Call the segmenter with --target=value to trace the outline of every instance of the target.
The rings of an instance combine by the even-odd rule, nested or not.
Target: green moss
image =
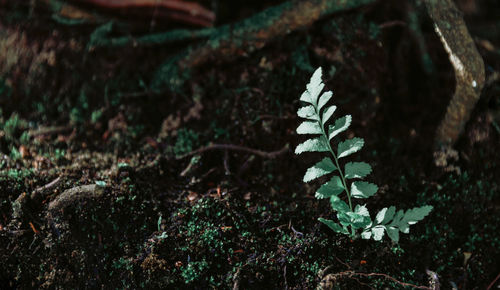
[[[181,269],[181,275],[184,279],[186,284],[188,284],[194,281],[199,280],[204,273],[203,272],[207,270],[209,265],[206,261],[203,261],[199,262],[191,262]]]
[[[176,155],[181,155],[185,153],[189,152],[193,150],[198,146],[199,146],[199,134],[192,130],[183,128],[178,130],[177,134],[177,138],[174,146],[173,147],[173,153]]]
[[[418,242],[436,245],[430,251],[434,266],[438,274],[444,276],[451,274],[456,265],[462,265],[464,258],[464,253],[468,252],[483,256],[486,263],[482,264],[474,259],[470,260],[469,267],[476,270],[468,275],[469,282],[480,278],[477,273],[484,273],[490,266],[496,264],[495,260],[498,255],[497,250],[500,246],[500,218],[491,207],[499,188],[498,184],[487,181],[479,181],[471,184],[470,175],[466,172],[459,176],[450,175],[440,186],[434,189],[430,185],[423,193],[419,194],[419,202],[426,202],[434,205],[436,209],[431,221],[426,224],[424,234],[414,240]],[[481,180],[489,180],[481,176]]]

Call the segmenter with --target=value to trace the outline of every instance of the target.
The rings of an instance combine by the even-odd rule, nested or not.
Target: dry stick
[[[31,195],[31,199],[37,199],[41,196],[43,192],[52,188],[56,186],[60,183],[61,179],[60,175],[59,177],[58,177],[47,184],[43,186],[37,188],[33,191]]]
[[[485,81],[484,62],[476,47],[474,42],[467,29],[461,13],[456,7],[452,0],[424,0],[425,5],[430,16],[434,22],[434,28],[442,43],[449,57],[455,72],[456,85],[454,94],[448,106],[444,118],[438,128],[435,143],[438,148],[448,147],[453,146],[462,132],[465,124],[468,120],[473,109],[480,96]]]
[[[343,276],[350,277],[354,276],[371,277],[382,277],[390,280],[404,287],[411,287],[417,289],[428,289],[430,290],[432,288],[425,286],[420,286],[409,283],[402,282],[393,277],[386,274],[380,273],[362,273],[351,271],[346,271],[342,272],[333,274],[329,274],[324,278],[327,279],[329,275],[330,276],[334,277],[331,279],[335,279],[345,277]]]
[[[35,138],[41,136],[57,134],[63,133],[69,131],[74,128],[70,126],[57,126],[55,127],[41,127],[36,130],[31,131],[33,130],[28,131],[28,135],[33,138]]]
[[[49,189],[57,185],[61,179],[60,175],[59,177],[58,177],[47,184],[46,184],[43,186],[39,187],[35,189],[35,192],[41,192],[45,190]]]
[[[490,283],[486,289],[486,290],[490,290],[494,285],[500,278],[500,273],[499,273],[494,280]]]
[[[237,145],[229,144],[211,144],[213,145],[206,146],[190,152],[176,158],[181,159],[191,156],[203,153],[207,151],[218,150],[225,150],[240,151],[249,153],[265,158],[273,159],[274,158],[289,151],[289,147],[288,144],[281,149],[277,151],[268,152]]]
[[[241,268],[239,266],[234,276],[233,277],[233,290],[239,290],[240,288],[240,283],[241,281],[240,276],[240,272]]]

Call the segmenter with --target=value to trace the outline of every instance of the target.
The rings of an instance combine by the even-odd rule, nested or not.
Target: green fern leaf
[[[365,205],[361,206],[362,205],[357,205],[355,208],[354,212],[351,214],[347,214],[350,215],[352,219],[352,225],[356,228],[362,228],[369,227],[372,223],[368,210]]]
[[[309,91],[309,97],[310,103],[314,105],[315,107],[317,104],[319,95],[323,89],[324,88],[324,84],[322,82],[322,71],[321,67],[314,72],[312,78],[311,76],[310,83],[306,86],[308,93]]]
[[[371,229],[365,229],[361,234],[361,238],[364,239],[370,239],[372,234]]]
[[[349,212],[350,210],[349,206],[342,200],[337,196],[336,195],[332,195],[330,198],[330,202],[332,209],[338,212]]]
[[[323,136],[316,138],[307,140],[304,142],[298,145],[295,150],[295,154],[300,154],[304,152],[324,152],[329,151],[328,145],[325,141]]]
[[[311,105],[307,105],[309,106],[305,106],[299,109],[297,113],[299,117],[312,120],[318,121],[318,116],[313,106]]]
[[[353,212],[347,212],[346,214],[350,219],[350,223],[349,225],[353,227],[355,229],[364,228],[370,225],[371,224],[371,220],[367,217]]]
[[[345,116],[340,118],[335,121],[335,125],[329,127],[329,133],[328,131],[329,136],[329,140],[332,140],[335,136],[344,131],[347,130],[350,125],[352,121],[352,119],[351,115],[347,115]]]
[[[317,121],[303,121],[296,130],[297,134],[322,134],[322,130],[320,126]]]
[[[318,104],[318,109],[317,107],[318,112],[322,109],[324,105],[326,105],[333,95],[334,94],[330,91],[326,91],[328,92],[324,92],[320,98]]]
[[[387,224],[394,216],[396,212],[396,210],[395,206],[390,206],[385,214],[384,218],[381,223],[382,224]]]
[[[384,219],[387,212],[388,208],[384,208],[378,212],[376,216],[374,221],[376,225],[377,224],[381,224]]]
[[[333,105],[331,106],[330,106],[326,109],[324,111],[322,115],[322,125],[324,126],[325,124],[331,117],[334,113],[337,107]]]
[[[424,207],[415,208],[407,210],[401,222],[407,223],[408,225],[412,225],[417,223],[417,222],[421,220],[431,212],[433,208],[432,206],[422,206]]]
[[[355,208],[354,212],[357,214],[368,217],[370,217],[369,212],[365,205],[357,205]]]
[[[365,206],[357,205],[354,212],[350,211],[348,207],[346,210],[338,210],[337,217],[342,225],[353,227],[351,228],[356,229],[364,228],[368,226],[372,223],[370,219],[370,214],[369,216],[368,211]]]
[[[338,157],[339,159],[346,156],[350,155],[358,151],[362,148],[364,144],[364,140],[361,138],[354,137],[354,138],[340,142],[338,145]]]
[[[347,226],[345,227],[351,226],[351,218],[346,214],[350,211],[348,210],[346,211],[337,211],[337,217],[339,221],[342,226]]]
[[[314,165],[307,170],[305,176],[304,174],[303,182],[308,182],[315,179],[330,173],[336,170],[337,168],[333,163],[333,162],[329,157],[325,157],[319,162]]]
[[[322,185],[317,191],[315,195],[316,198],[320,199],[327,198],[333,196],[335,196],[343,192],[345,189],[343,185],[342,181],[339,176],[333,176],[330,181]]]
[[[399,229],[402,233],[408,234],[409,232],[409,226],[411,225],[407,224],[400,224]]]
[[[397,243],[399,242],[399,229],[394,227],[385,227],[386,231],[390,239]]]
[[[345,165],[345,178],[349,179],[358,178],[362,178],[370,174],[372,170],[371,166],[368,164],[364,162],[350,162]]]
[[[351,193],[352,197],[357,198],[367,198],[373,196],[378,190],[378,186],[372,183],[361,181],[356,181],[351,184]]]
[[[323,219],[324,218],[319,218],[318,220],[329,227],[329,228],[338,233],[347,234],[349,233],[347,229],[348,228],[343,227],[336,223],[331,220]]]
[[[385,228],[386,227],[378,225],[380,226],[376,226],[371,229],[371,232],[375,241],[380,241],[384,235],[385,229]]]
[[[311,96],[308,90],[307,90],[303,92],[300,98],[300,101],[308,103],[313,104],[312,99],[311,101]]]
[[[404,211],[403,210],[399,210],[395,215],[390,225],[391,226],[399,226],[404,215]]]
[[[395,208],[396,207],[392,206],[388,208],[384,208],[377,213],[375,220],[375,224],[385,224],[387,223],[394,217],[395,213]]]

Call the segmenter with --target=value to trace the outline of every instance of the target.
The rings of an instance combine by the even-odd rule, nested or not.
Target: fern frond
[[[331,173],[335,170],[337,169],[330,157],[326,157],[312,167],[309,168],[304,176],[303,180],[304,182],[308,182],[325,175]]]
[[[330,142],[341,133],[347,130],[352,122],[351,114],[336,119],[333,125],[327,126],[337,109],[335,105],[327,105],[333,96],[332,92],[328,91],[321,94],[324,87],[321,78],[323,74],[320,67],[314,73],[306,87],[306,91],[301,95],[300,100],[308,104],[296,111],[299,117],[305,119],[297,128],[297,134],[310,135],[317,135],[296,146],[295,153],[300,154],[306,152],[329,152],[331,156],[325,157],[307,170],[302,181],[307,182],[332,174],[330,180],[319,187],[314,196],[319,199],[329,199],[331,207],[337,214],[338,223],[332,220],[319,218],[319,221],[338,233],[349,234],[353,239],[356,235],[356,230],[362,229],[360,236],[365,239],[381,240],[386,232],[390,239],[395,242],[399,242],[399,232],[409,233],[409,226],[414,224],[423,219],[432,210],[432,206],[426,206],[405,211],[401,210],[396,212],[396,208],[392,206],[381,210],[372,222],[367,207],[359,204],[353,207],[352,198],[358,199],[372,197],[378,190],[378,186],[372,183],[360,180],[372,172],[371,166],[364,162],[349,162],[344,165],[343,170],[339,163],[339,159],[347,157],[361,150],[364,145],[364,140],[358,137],[338,142],[335,152]],[[347,202],[339,196],[346,191]]]

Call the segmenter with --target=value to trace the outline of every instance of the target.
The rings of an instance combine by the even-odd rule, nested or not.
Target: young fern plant
[[[346,157],[360,150],[364,144],[364,140],[357,137],[343,141],[337,143],[336,151],[332,146],[332,142],[337,135],[347,130],[351,123],[352,117],[347,115],[337,119],[333,125],[326,126],[336,110],[336,106],[327,104],[332,97],[332,91],[321,93],[324,87],[322,80],[322,71],[319,67],[314,73],[305,91],[299,99],[307,105],[299,109],[297,113],[299,117],[307,119],[301,123],[297,129],[297,134],[317,135],[296,146],[295,153],[300,154],[304,152],[326,152],[328,155],[307,170],[302,181],[308,182],[326,175],[333,175],[330,180],[321,186],[316,192],[315,196],[319,199],[329,199],[332,209],[336,212],[337,222],[329,219],[319,218],[320,221],[336,232],[348,235],[352,238],[356,238],[360,235],[364,239],[373,239],[377,241],[381,240],[385,233],[395,242],[399,242],[399,232],[409,233],[409,226],[414,224],[423,219],[432,210],[432,206],[425,206],[404,211],[400,210],[396,212],[396,208],[392,206],[384,208],[377,213],[375,219],[371,219],[369,212],[365,205],[354,204],[355,200],[368,198],[374,195],[378,190],[378,185],[361,180],[372,172],[372,167],[366,162],[348,162],[341,166]],[[344,191],[346,195],[346,203],[340,196]]]

